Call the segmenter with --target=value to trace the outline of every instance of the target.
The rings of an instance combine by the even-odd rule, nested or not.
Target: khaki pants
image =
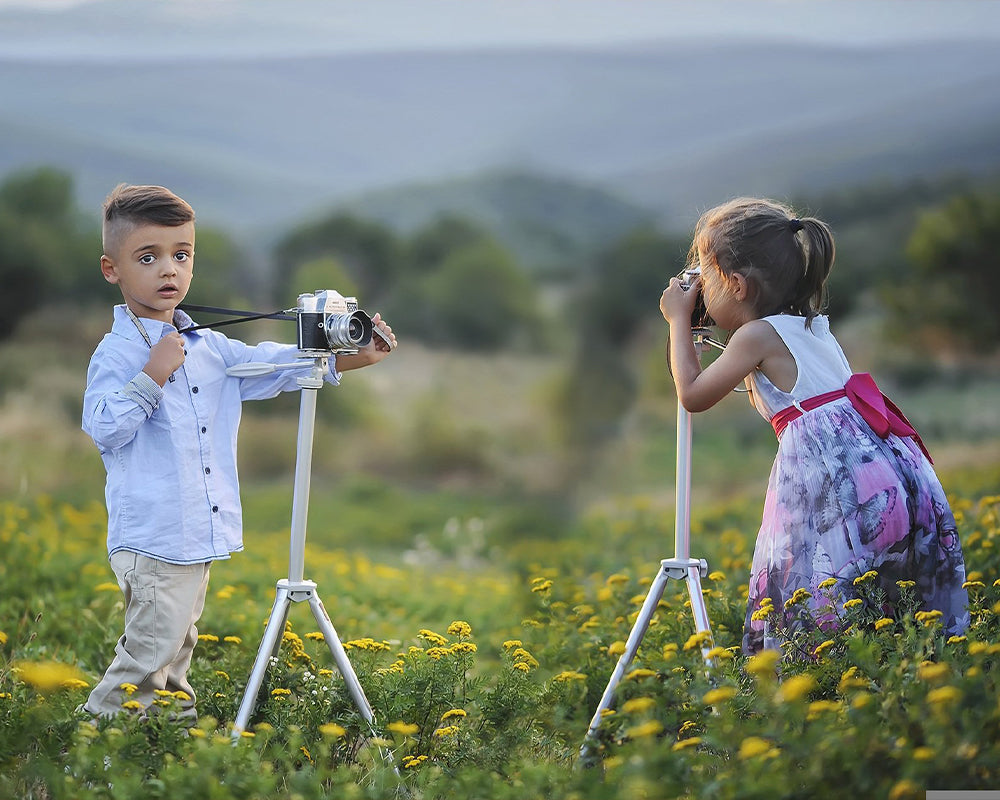
[[[196,623],[203,610],[208,585],[210,562],[190,565],[176,565],[130,552],[118,551],[109,559],[125,599],[125,629],[115,648],[115,657],[102,679],[91,693],[84,707],[87,713],[104,716],[122,711],[122,702],[134,699],[148,709],[157,698],[156,690],[186,693],[190,699],[179,701],[183,716],[196,718],[194,690],[186,679],[198,633]],[[130,696],[121,688],[122,684],[131,684],[138,688]]]

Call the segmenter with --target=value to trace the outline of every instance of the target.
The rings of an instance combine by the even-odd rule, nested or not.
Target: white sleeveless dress
[[[798,631],[837,628],[844,616],[843,602],[856,597],[863,599],[861,614],[868,622],[911,608],[941,610],[945,632],[956,635],[969,626],[964,562],[954,517],[934,469],[912,438],[891,434],[884,440],[873,431],[846,397],[820,406],[791,421],[782,432],[765,499],[763,517],[752,562],[743,648],[748,655],[767,647],[778,648]],[[815,396],[843,388],[852,371],[824,316],[815,317],[808,328],[802,316],[777,315],[764,318],[783,340],[795,360],[799,375],[790,393],[779,390],[758,369],[748,377],[755,407],[768,422],[780,410]],[[755,613],[766,596],[773,601],[773,614]],[[785,607],[797,589],[804,589],[812,596]],[[854,580],[871,571],[878,575],[856,585]],[[835,585],[818,586],[832,577]]]

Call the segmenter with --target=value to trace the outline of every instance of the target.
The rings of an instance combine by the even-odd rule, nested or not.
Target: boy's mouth
[[[157,294],[163,296],[170,297],[175,295],[179,291],[173,284],[167,284],[162,286],[157,289]]]

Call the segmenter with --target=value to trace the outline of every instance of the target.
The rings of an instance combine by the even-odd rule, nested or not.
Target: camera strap
[[[182,304],[177,307],[186,312],[190,311],[223,315],[236,317],[235,319],[223,320],[206,324],[189,326],[178,331],[184,333],[199,330],[215,328],[238,323],[260,319],[295,320],[296,316],[288,311],[266,312],[252,312],[214,307],[188,304]]]

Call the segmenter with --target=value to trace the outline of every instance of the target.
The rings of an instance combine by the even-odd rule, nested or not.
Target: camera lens
[[[325,324],[327,340],[330,348],[335,351],[340,350],[355,350],[368,344],[372,337],[372,324],[370,318],[363,312],[359,310],[349,314],[331,314],[327,316]]]

